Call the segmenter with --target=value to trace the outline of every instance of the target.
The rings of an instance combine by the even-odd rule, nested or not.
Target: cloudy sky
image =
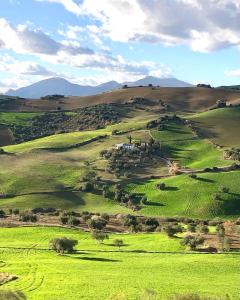
[[[95,84],[113,80],[121,82],[138,79],[148,75],[163,77],[175,77],[192,83],[205,82],[215,86],[223,84],[240,84],[240,0],[0,0],[0,92],[4,92],[10,88],[17,88],[53,76],[61,76],[73,82],[83,84]]]

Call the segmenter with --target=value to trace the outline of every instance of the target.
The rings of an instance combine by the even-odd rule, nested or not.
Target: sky
[[[0,94],[10,89],[15,89],[51,77],[62,77],[74,83],[95,85],[112,80],[120,82],[137,80],[145,76],[174,77],[194,84],[199,83],[208,83],[214,86],[240,84],[240,0],[0,0]]]

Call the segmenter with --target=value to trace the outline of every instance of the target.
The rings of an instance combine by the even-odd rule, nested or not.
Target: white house
[[[124,143],[119,143],[121,144],[116,144],[116,149],[123,149],[132,150],[136,147],[132,144]]]

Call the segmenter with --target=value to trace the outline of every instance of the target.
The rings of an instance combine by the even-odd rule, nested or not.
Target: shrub
[[[220,195],[216,193],[212,195],[212,199],[215,201],[221,200]]]
[[[61,238],[56,238],[51,240],[49,244],[49,246],[53,251],[54,249],[57,253],[61,253],[63,254],[64,252],[68,252],[70,253],[74,251],[74,247],[78,244],[78,241],[77,240],[69,239],[65,237]]]
[[[196,179],[197,177],[197,175],[195,174],[189,174],[189,177],[193,179]]]
[[[159,183],[155,186],[159,189],[162,190],[164,190],[166,187],[165,183]]]
[[[219,192],[225,193],[229,193],[229,188],[224,186],[220,186],[219,188]]]
[[[145,225],[153,227],[155,230],[159,225],[159,223],[157,219],[153,218],[149,218],[145,221]]]
[[[123,244],[124,244],[122,239],[115,239],[113,242],[113,243],[117,248],[118,246],[119,251],[121,249],[119,248],[123,246]]]
[[[198,225],[197,227],[197,231],[201,233],[206,234],[209,232],[209,229],[207,225]]]
[[[124,223],[123,225],[128,227],[130,226],[134,226],[138,225],[139,222],[138,221],[136,217],[132,215],[128,214],[130,215],[127,215],[125,216],[123,221]]]
[[[168,224],[167,225],[163,227],[163,231],[169,236],[167,237],[173,237],[176,235],[174,234],[180,233],[182,232],[182,228],[183,227],[174,225]]]
[[[184,237],[181,241],[181,245],[183,245],[188,247],[192,250],[196,250],[197,246],[203,244],[204,240],[205,239],[201,236],[198,236],[188,235]]]
[[[194,232],[196,232],[196,225],[194,223],[190,223],[189,225],[188,223],[187,230],[188,231],[193,233]]]
[[[33,223],[37,222],[38,219],[36,215],[34,214],[29,213],[25,213],[20,216],[20,221],[25,222],[33,222]]]
[[[225,235],[225,229],[223,224],[218,224],[216,227],[217,236],[220,238],[223,238]]]
[[[67,221],[68,225],[77,226],[80,224],[80,220],[78,218],[71,216],[68,218],[68,223]]]
[[[94,190],[94,184],[92,182],[88,181],[89,182],[84,183],[82,187],[82,191],[85,192],[90,192]]]
[[[20,211],[19,210],[18,208],[13,208],[12,210],[12,214],[17,215],[18,215]]]
[[[100,217],[101,218],[93,219],[93,218],[88,220],[87,223],[88,227],[92,229],[99,230],[101,230],[106,226],[107,222],[106,220]]]
[[[60,223],[65,225],[68,224],[69,216],[61,216],[60,219]]]
[[[0,210],[0,218],[4,218],[6,214],[4,210]]]
[[[23,292],[21,291],[13,291],[5,290],[1,290],[0,293],[0,299],[5,300],[25,300],[27,299]]]

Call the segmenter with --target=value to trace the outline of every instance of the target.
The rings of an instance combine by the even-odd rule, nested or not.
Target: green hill
[[[229,108],[224,108],[212,110],[194,115],[188,118],[193,121],[194,121],[196,126],[200,129],[203,135],[211,139],[215,143],[225,147],[240,147],[240,137],[239,133],[240,117],[240,107],[227,107]]]

